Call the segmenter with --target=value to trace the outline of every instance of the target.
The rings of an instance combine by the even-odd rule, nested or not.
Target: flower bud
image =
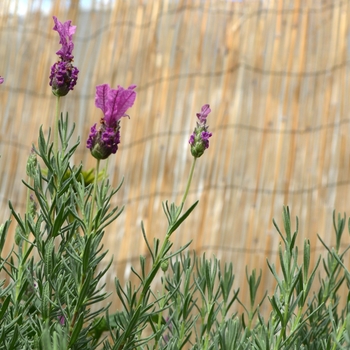
[[[14,240],[15,238],[15,243],[17,246],[21,246],[20,245],[23,239],[24,233],[20,226],[17,226],[15,230],[15,235]]]
[[[164,260],[163,262],[162,260],[161,267],[162,271],[165,272],[168,270],[169,262],[168,260]]]
[[[26,168],[26,172],[28,176],[33,178],[35,176],[37,169],[37,158],[36,153],[32,150],[28,158]]]

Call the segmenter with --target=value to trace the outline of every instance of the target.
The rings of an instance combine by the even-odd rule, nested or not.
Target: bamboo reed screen
[[[0,0],[0,73],[6,81],[0,86],[1,222],[9,218],[8,199],[23,215],[26,189],[20,181],[25,178],[25,165],[32,143],[36,143],[39,125],[47,132],[53,123],[55,101],[48,84],[49,68],[56,60],[55,52],[59,49],[58,34],[52,30],[54,14],[62,21],[70,19],[78,27],[74,39],[75,64],[80,70],[77,87],[62,100],[62,113],[69,112],[69,119],[76,124],[76,136],[81,135],[81,142],[74,160],[76,164],[83,162],[85,168],[94,167],[94,161],[85,145],[90,127],[101,118],[101,112],[94,105],[95,86],[106,82],[112,86],[137,84],[137,100],[130,112],[131,119],[123,119],[120,149],[109,161],[108,170],[112,184],[116,187],[124,176],[124,183],[113,204],[126,207],[123,214],[106,232],[104,243],[114,257],[114,262],[106,281],[108,290],[113,292],[115,275],[123,281],[131,277],[130,264],[138,264],[138,256],[148,254],[139,226],[142,219],[150,241],[165,234],[166,221],[161,204],[166,199],[179,202],[184,191],[191,163],[188,140],[196,122],[195,114],[207,102],[213,109],[207,120],[213,133],[208,151],[198,161],[187,205],[199,199],[199,203],[193,214],[173,236],[174,248],[179,247],[192,239],[191,249],[208,257],[215,255],[224,262],[232,261],[236,275],[235,286],[241,288],[240,296],[244,302],[248,291],[245,279],[245,267],[263,269],[261,295],[275,286],[265,259],[277,264],[279,237],[271,222],[274,217],[281,226],[282,205],[289,205],[292,215],[300,218],[300,233],[298,243],[302,249],[304,239],[310,239],[314,261],[324,250],[317,238],[317,232],[328,245],[334,243],[332,209],[350,214],[350,164],[349,160],[350,106],[350,57],[350,1],[262,0],[207,0],[140,0],[90,1],[92,6],[86,6],[88,1],[38,1]],[[6,243],[8,250],[13,245],[11,235]],[[349,235],[345,233],[345,242],[349,243]]]

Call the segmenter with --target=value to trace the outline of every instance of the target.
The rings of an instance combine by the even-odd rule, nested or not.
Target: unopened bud
[[[191,151],[192,155],[196,158],[198,158],[203,155],[204,151],[209,147],[209,138],[213,135],[207,131],[207,126],[198,124],[194,131],[192,135],[190,137],[189,142],[191,146]]]
[[[202,106],[201,112],[196,114],[199,121],[196,126],[193,133],[190,137],[189,142],[191,146],[191,153],[195,158],[199,158],[204,153],[205,149],[209,148],[209,139],[212,135],[212,133],[208,132],[208,127],[206,124],[206,119],[208,115],[211,111],[210,106],[207,104]]]
[[[37,158],[36,153],[32,150],[30,155],[28,158],[26,167],[26,171],[27,175],[33,178],[35,176],[37,169]]]
[[[163,272],[166,272],[168,270],[169,262],[168,260],[164,260],[161,264],[161,268]]]

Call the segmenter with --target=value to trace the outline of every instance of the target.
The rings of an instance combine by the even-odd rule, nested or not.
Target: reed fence
[[[53,122],[55,102],[48,83],[50,67],[55,61],[59,46],[57,33],[52,31],[54,14],[62,21],[70,19],[78,27],[74,39],[75,64],[80,70],[77,87],[62,100],[62,113],[69,112],[69,119],[76,124],[76,135],[81,135],[81,142],[74,160],[76,164],[83,162],[85,168],[94,167],[94,161],[85,145],[89,129],[102,115],[94,105],[95,85],[108,82],[111,86],[137,84],[137,100],[130,112],[131,120],[123,119],[120,149],[107,165],[111,182],[116,186],[124,177],[124,183],[113,205],[126,206],[123,215],[107,231],[103,242],[114,257],[113,267],[106,281],[108,290],[113,291],[114,277],[125,280],[131,277],[130,265],[138,263],[139,255],[148,255],[139,225],[142,219],[150,241],[165,234],[166,223],[161,204],[163,200],[179,201],[184,190],[191,163],[188,140],[196,121],[195,114],[203,104],[209,103],[212,111],[207,120],[213,133],[209,149],[198,162],[187,204],[200,200],[193,214],[173,237],[175,248],[192,239],[191,249],[208,257],[215,255],[224,262],[233,262],[236,277],[235,286],[241,288],[241,297],[244,302],[249,288],[245,280],[245,267],[263,269],[261,295],[274,284],[265,259],[277,264],[279,237],[271,222],[274,217],[281,226],[282,205],[289,205],[292,215],[300,218],[300,231],[298,242],[302,248],[304,239],[310,239],[314,260],[325,251],[317,238],[317,232],[327,244],[334,244],[332,210],[350,213],[350,114],[350,54],[350,1],[294,0],[246,1],[202,0],[151,0],[79,1],[38,1],[2,0],[0,4],[0,73],[6,80],[0,88],[0,161],[1,171],[0,184],[1,222],[9,217],[8,199],[19,212],[24,212],[25,188],[21,181],[25,175],[25,164],[41,124],[47,133]],[[13,245],[11,235],[7,243],[7,250]],[[350,243],[348,233],[344,241]]]

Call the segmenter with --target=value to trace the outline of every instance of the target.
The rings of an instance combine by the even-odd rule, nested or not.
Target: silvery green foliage
[[[327,254],[324,258],[320,257],[314,267],[310,266],[311,243],[305,241],[301,252],[297,246],[298,220],[293,231],[288,207],[283,209],[283,231],[274,223],[282,240],[278,248],[279,260],[278,267],[268,261],[266,272],[272,274],[277,284],[275,290],[267,290],[259,300],[262,272],[246,270],[250,301],[246,305],[241,301],[239,290],[235,285],[234,264],[222,264],[216,257],[197,256],[188,252],[189,243],[173,252],[171,237],[196,207],[197,201],[185,211],[183,202],[178,206],[165,202],[163,207],[168,223],[168,229],[164,236],[149,243],[143,224],[141,230],[149,252],[149,258],[140,257],[139,267],[131,267],[138,283],[125,282],[115,279],[115,293],[121,304],[118,310],[111,309],[107,294],[104,290],[103,279],[110,266],[110,260],[101,271],[100,264],[107,254],[101,243],[105,230],[120,214],[122,210],[111,206],[111,200],[119,188],[113,189],[104,178],[97,187],[96,210],[91,210],[93,186],[90,172],[86,174],[80,166],[72,166],[72,157],[79,143],[71,141],[73,130],[68,128],[68,118],[61,118],[59,125],[61,151],[54,155],[51,139],[40,130],[37,148],[33,149],[27,169],[28,179],[24,184],[29,189],[26,213],[23,217],[10,205],[16,227],[15,246],[6,256],[3,249],[11,221],[0,226],[0,272],[8,277],[0,285],[0,349],[133,349],[212,349],[295,350],[350,349],[350,292],[345,303],[345,307],[341,308],[339,288],[346,283],[350,288],[350,273],[344,263],[344,256],[349,247],[342,251],[341,239],[346,225],[346,218],[334,215],[335,248],[329,248],[319,236]]]
[[[281,269],[267,261],[267,266],[277,282],[277,289],[265,293],[261,300],[257,300],[257,293],[262,275],[254,270],[249,273],[247,268],[247,280],[249,287],[249,305],[243,305],[239,298],[239,289],[234,288],[233,264],[223,265],[215,258],[197,257],[184,252],[174,255],[165,268],[161,279],[163,290],[149,291],[141,307],[137,308],[138,293],[144,288],[148,277],[144,270],[145,259],[141,258],[141,274],[133,268],[140,281],[139,287],[129,285],[124,290],[117,279],[116,284],[117,293],[123,301],[124,311],[114,317],[116,327],[111,327],[112,342],[105,342],[104,349],[254,349],[258,350],[285,349],[348,349],[350,345],[350,318],[348,311],[350,304],[343,309],[339,307],[339,288],[345,281],[350,287],[350,275],[343,263],[344,252],[340,253],[341,239],[345,226],[345,218],[334,217],[334,225],[336,237],[336,247],[332,250],[320,239],[327,251],[327,256],[322,260],[322,269],[320,256],[315,266],[310,268],[310,256],[311,248],[308,241],[304,242],[303,253],[299,252],[296,242],[298,231],[298,219],[296,223],[296,230],[292,232],[289,208],[283,208],[283,231],[274,223],[282,241],[278,249]],[[269,307],[270,311],[266,316],[261,313],[262,306]],[[243,314],[237,314],[238,303],[245,309]],[[313,286],[321,284],[317,292],[311,292]],[[159,242],[155,241],[155,247],[159,247]],[[350,293],[346,303],[350,301]],[[127,332],[129,337],[123,337]],[[151,253],[153,261],[155,256]]]
[[[20,216],[10,202],[10,207],[17,226],[16,235],[16,245],[8,256],[1,255],[1,270],[9,276],[7,283],[3,282],[0,291],[0,349],[95,349],[100,341],[100,329],[108,304],[104,303],[105,307],[93,308],[94,304],[100,304],[109,296],[103,291],[104,283],[99,283],[108,270],[111,261],[103,271],[98,266],[107,253],[101,244],[105,227],[122,213],[118,208],[110,208],[110,199],[118,190],[112,189],[105,180],[98,186],[97,209],[95,214],[90,213],[92,185],[85,183],[81,165],[76,167],[71,165],[71,158],[79,144],[79,140],[69,147],[73,130],[68,129],[68,117],[60,120],[59,127],[62,149],[57,155],[53,153],[49,134],[47,138],[40,129],[37,149],[33,149],[38,158],[35,169],[31,171],[28,182],[24,183],[32,194],[32,200],[37,203],[36,213],[28,205],[25,217]],[[1,247],[2,249],[9,225],[9,220],[3,228],[1,234]],[[94,215],[92,232],[88,232],[89,215]]]

